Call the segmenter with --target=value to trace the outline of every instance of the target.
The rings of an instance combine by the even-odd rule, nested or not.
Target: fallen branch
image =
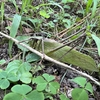
[[[36,54],[42,58],[46,60],[54,63],[59,65],[63,68],[69,69],[83,76],[88,78],[96,84],[100,86],[100,83],[91,76],[87,74],[77,70],[75,68],[68,66],[68,65],[58,61],[46,55],[41,53],[38,51],[34,49],[29,46],[28,46],[23,43],[21,43],[17,40],[8,35],[4,34],[5,33],[0,32],[1,35],[13,41],[17,44],[19,44],[24,47],[31,51],[32,52]]]

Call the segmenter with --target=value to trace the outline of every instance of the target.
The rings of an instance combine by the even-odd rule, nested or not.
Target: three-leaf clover
[[[37,76],[37,77],[33,79],[33,83],[36,83],[37,85],[36,89],[39,91],[41,91],[45,90],[47,92],[54,94],[56,94],[58,89],[59,89],[60,86],[58,82],[52,80],[56,79],[55,78],[55,77],[51,75],[44,73],[46,74],[44,74],[41,76]]]

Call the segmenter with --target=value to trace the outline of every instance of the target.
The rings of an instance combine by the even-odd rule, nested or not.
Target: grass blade
[[[18,28],[20,24],[21,20],[21,16],[17,14],[15,15],[14,16],[13,20],[10,31],[10,36],[14,38],[16,36]],[[13,43],[14,42],[10,40],[9,43],[9,54],[11,58],[11,51]]]
[[[92,38],[93,38],[97,46],[98,50],[98,54],[100,57],[100,37],[99,39],[96,35],[92,34]]]
[[[93,4],[92,13],[92,18],[95,14],[98,3],[98,0],[93,0]]]
[[[4,7],[5,3],[3,2],[2,1],[1,8],[1,15],[2,21],[0,22],[3,22],[4,11]]]

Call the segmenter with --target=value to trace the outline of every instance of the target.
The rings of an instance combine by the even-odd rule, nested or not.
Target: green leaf
[[[9,73],[11,72],[16,74],[17,73],[19,68],[22,63],[22,61],[20,60],[15,60],[11,62],[7,65],[6,71]]]
[[[52,81],[56,78],[52,75],[50,75],[46,73],[42,75],[48,82]]]
[[[38,77],[34,78],[34,82],[37,84],[44,83],[46,83],[46,79],[45,81],[44,78],[41,76],[36,76]]]
[[[24,73],[23,73],[20,78],[20,82],[21,81],[24,83],[29,84],[30,83],[32,78],[32,74],[28,72]]]
[[[4,69],[0,69],[0,74],[3,70]]]
[[[41,58],[37,55],[34,53],[30,53],[32,54],[28,54],[26,57],[26,61],[29,62],[39,61]]]
[[[7,79],[13,82],[15,82],[19,80],[19,77],[13,73],[8,73]]]
[[[0,9],[1,17],[0,15],[1,19],[0,21],[3,22],[4,16],[5,6],[5,2],[2,2],[0,5],[1,5]]]
[[[0,87],[1,89],[5,89],[9,87],[10,83],[7,79],[1,79],[0,82]]]
[[[36,65],[34,66],[33,66],[31,70],[33,74],[34,74],[40,70],[43,70],[45,66],[43,65]]]
[[[24,72],[29,72],[31,68],[31,65],[27,62],[23,62],[20,60],[15,60],[11,62],[7,65],[6,71],[9,73],[13,73],[18,75],[19,74],[26,73]]]
[[[28,45],[28,41],[30,40],[28,40],[30,36],[26,36],[24,35],[22,36],[18,36],[15,38],[21,42],[22,40],[23,42],[21,43],[25,43],[23,44]],[[18,44],[17,43],[18,48],[22,50],[23,51],[29,51],[29,50],[22,46]]]
[[[70,99],[63,94],[60,95],[60,100],[68,100]]]
[[[64,25],[69,28],[70,28],[71,24],[71,20],[67,19],[63,19],[62,21],[67,24]]]
[[[91,84],[89,83],[91,82],[88,82],[85,87],[85,89],[91,93],[92,95],[93,93],[93,88]]]
[[[82,77],[77,77],[73,79],[70,80],[76,83],[82,87],[84,87],[86,83],[87,83],[86,78]]]
[[[17,14],[15,14],[13,20],[10,31],[10,35],[11,37],[15,37],[17,33],[17,31],[21,21],[21,16]]]
[[[1,71],[0,74],[0,79],[3,78],[7,78],[7,72],[5,71]]]
[[[56,60],[58,60],[65,63],[72,64],[75,66],[77,66],[85,70],[94,71],[98,72],[99,70],[97,66],[95,61],[94,60],[94,59],[87,55],[75,50],[76,49],[71,50],[71,47],[67,46],[62,47],[63,45],[63,44],[53,40],[49,39],[44,39],[44,53],[50,57]],[[42,49],[41,49],[42,47],[40,47],[36,50],[42,51]],[[60,47],[60,49],[53,50],[56,48],[57,48]],[[42,45],[43,44],[39,45],[42,46]]]
[[[17,14],[15,14],[13,20],[10,31],[10,36],[14,38],[15,38],[15,37],[17,33],[17,31],[19,27],[21,20],[21,16]],[[11,56],[11,51],[13,43],[13,41],[9,40],[9,53]]]
[[[75,0],[63,0],[60,2],[65,3],[75,2],[73,1]]]
[[[46,89],[47,83],[40,83],[42,84],[37,84],[36,88],[38,91],[42,91]]]
[[[95,35],[93,34],[91,35],[95,42],[97,46],[98,50],[98,53],[100,57],[100,38],[99,38]]]
[[[39,13],[40,15],[46,18],[50,18],[50,16],[45,10],[41,10]]]
[[[42,19],[36,18],[33,19],[29,18],[26,20],[30,20],[28,21],[32,22],[32,23],[36,28],[36,24],[40,25],[42,23]]]
[[[54,100],[52,95],[47,95],[46,94],[45,99],[50,100]]]
[[[93,0],[93,4],[92,11],[92,17],[95,15],[98,3],[99,0]]]
[[[31,91],[33,89],[28,85],[23,84],[21,85],[14,85],[11,89],[12,92],[17,93],[24,95]]]
[[[75,100],[88,100],[89,98],[87,93],[85,89],[79,88],[75,88],[72,92],[72,99]]]
[[[60,84],[57,82],[51,82],[49,83],[50,93],[55,94],[56,94],[59,88],[60,88]]]
[[[4,100],[24,100],[24,98],[22,98],[23,96],[19,94],[13,93],[12,92],[7,94],[6,94],[3,99]]]
[[[0,87],[1,89],[5,89],[9,87],[10,83],[7,78],[8,76],[6,71],[1,71],[0,74]]]
[[[33,100],[34,97],[34,100],[44,100],[44,94],[41,92],[37,92],[39,91],[35,90],[33,91],[26,96],[31,100]]]
[[[1,61],[0,59],[0,64],[4,64],[6,62],[3,58]]]
[[[36,89],[39,91],[43,91],[46,87],[47,85],[47,81],[42,78],[44,77],[39,76],[32,81],[35,82],[37,85]]]
[[[93,3],[93,0],[88,0],[86,4],[86,14],[89,12],[91,7]]]
[[[21,73],[29,72],[31,68],[31,67],[30,63],[26,62],[23,62],[19,67],[20,74]]]

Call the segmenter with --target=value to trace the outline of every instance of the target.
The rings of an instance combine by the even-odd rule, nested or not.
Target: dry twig
[[[17,44],[19,44],[24,47],[31,51],[32,52],[38,55],[42,58],[49,61],[59,65],[63,68],[72,70],[73,71],[85,77],[86,77],[92,81],[99,86],[100,86],[100,83],[91,76],[87,74],[75,69],[75,68],[68,66],[68,65],[58,61],[46,55],[41,53],[38,51],[34,49],[29,46],[28,46],[23,43],[21,43],[17,40],[8,35],[4,34],[5,33],[0,32],[1,35],[13,41]]]
[[[80,25],[83,24],[83,23],[86,19],[88,17],[92,14],[90,12],[89,14],[79,21],[73,25],[69,28],[68,29],[64,29],[64,30],[58,33],[59,37],[62,38],[65,34],[74,29]]]

